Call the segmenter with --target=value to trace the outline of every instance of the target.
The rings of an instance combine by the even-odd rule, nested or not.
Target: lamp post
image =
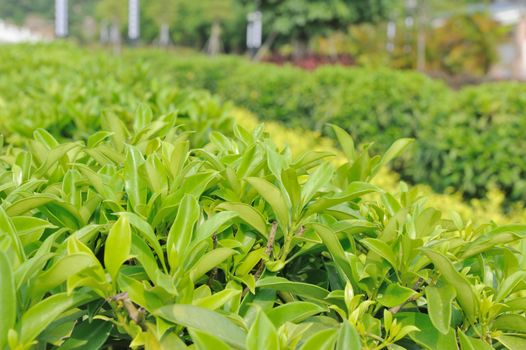
[[[68,36],[68,0],[55,0],[55,33],[56,37],[61,38]]]

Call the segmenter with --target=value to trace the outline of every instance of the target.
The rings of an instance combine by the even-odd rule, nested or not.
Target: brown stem
[[[277,222],[273,222],[271,231],[270,232],[268,239],[267,244],[265,251],[266,255],[270,258],[273,249],[277,227]],[[261,276],[263,272],[265,267],[265,263],[264,260],[261,260],[256,271],[254,275],[254,279],[257,281]],[[243,291],[242,296],[243,297],[248,293],[249,289],[248,287],[245,287]]]
[[[216,267],[214,267],[209,277],[209,279],[207,284],[210,286],[211,286],[213,280],[215,280],[217,276],[218,272],[218,268]],[[213,245],[213,249],[216,249],[218,244],[217,234],[215,233],[213,233],[212,237]]]
[[[145,309],[141,307],[137,309],[135,305],[128,296],[128,292],[124,292],[116,295],[110,298],[110,301],[121,302],[128,314],[131,320],[135,322],[138,325],[144,330],[147,330],[143,323],[145,316]]]

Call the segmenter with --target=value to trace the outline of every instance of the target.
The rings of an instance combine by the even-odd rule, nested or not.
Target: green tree
[[[385,0],[262,0],[261,5],[264,15],[265,27],[270,29],[271,33],[276,33],[285,41],[293,43],[295,56],[300,58],[306,54],[309,40],[316,35],[326,35],[338,29],[346,28],[349,24],[370,21],[379,21],[387,16],[390,2]]]
[[[19,24],[23,24],[28,14],[37,14],[42,17],[49,20],[53,19],[54,13],[54,6],[49,5],[53,3],[48,0],[0,0],[0,19],[7,19]]]

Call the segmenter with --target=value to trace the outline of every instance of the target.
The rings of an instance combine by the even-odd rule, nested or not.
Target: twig
[[[268,239],[267,244],[265,251],[266,255],[270,258],[273,249],[277,227],[277,222],[273,222],[271,231],[270,232]],[[255,281],[257,281],[261,276],[263,272],[265,267],[265,263],[263,259],[262,259],[259,264],[254,276]],[[249,289],[248,287],[245,287],[243,291],[242,296],[243,297],[248,293]]]
[[[141,307],[137,309],[136,307],[129,297],[127,292],[123,292],[111,297],[110,301],[121,302],[128,314],[131,320],[135,322],[138,325],[144,330],[146,329],[143,323],[145,316],[145,309]]]
[[[305,230],[305,226],[303,225],[301,225],[297,233],[296,234],[297,237],[299,237],[303,236]]]
[[[218,268],[216,267],[214,267],[209,277],[207,285],[211,287],[212,281],[216,279],[218,272]],[[216,249],[218,244],[217,234],[215,233],[213,233],[212,237],[213,245],[213,249]]]

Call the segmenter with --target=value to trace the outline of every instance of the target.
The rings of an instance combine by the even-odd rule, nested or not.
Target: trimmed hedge
[[[358,143],[369,140],[374,142],[373,148],[381,152],[399,137],[415,137],[417,141],[412,157],[392,164],[406,180],[427,183],[440,192],[450,188],[461,191],[468,198],[482,198],[495,186],[507,194],[507,201],[526,200],[526,151],[524,133],[526,129],[524,113],[526,102],[526,87],[517,83],[488,83],[454,92],[442,82],[431,79],[417,72],[328,66],[312,71],[305,71],[292,67],[249,62],[243,59],[233,57],[205,58],[183,57],[167,61],[164,53],[148,53],[148,62],[153,70],[171,74],[181,85],[208,89],[218,95],[254,112],[263,120],[281,121],[287,125],[323,131],[326,123],[337,124],[352,134]],[[145,57],[143,52],[132,52],[127,58],[141,60]]]
[[[458,93],[446,117],[434,115],[429,126],[419,133],[419,148],[412,167],[414,180],[430,182],[438,191],[450,187],[460,188],[469,197],[482,197],[493,185],[501,188],[505,193],[508,200],[526,200],[526,115],[526,85],[518,83],[495,83],[466,88]]]
[[[494,83],[465,88],[457,92],[451,90],[443,82],[433,80],[417,72],[328,66],[309,72],[295,68],[250,62],[238,57],[177,56],[167,51],[143,50],[128,51],[122,58],[102,64],[102,58],[84,59],[85,51],[60,45],[54,54],[48,46],[32,46],[33,57],[27,57],[25,48],[2,49],[0,62],[17,62],[21,68],[16,71],[9,70],[7,64],[0,64],[0,128],[13,130],[29,136],[36,127],[45,127],[54,132],[69,136],[74,133],[83,137],[90,135],[104,105],[111,104],[118,115],[127,119],[139,100],[146,100],[154,106],[174,105],[187,97],[184,88],[203,88],[254,112],[263,120],[279,121],[287,125],[322,131],[327,123],[337,124],[352,134],[356,142],[372,141],[375,152],[382,152],[398,138],[411,137],[418,139],[412,155],[391,165],[408,181],[428,184],[440,192],[450,188],[462,191],[467,198],[480,198],[496,186],[506,193],[507,201],[526,200],[526,148],[523,133],[526,129],[524,113],[526,102],[526,87],[517,83]],[[42,73],[46,80],[36,81],[32,70],[23,68],[34,64],[46,66]],[[101,81],[119,93],[101,95]],[[158,88],[167,84],[183,88],[167,94]],[[105,71],[96,67],[111,65],[112,76],[105,76]],[[65,83],[79,88],[62,91],[57,89]],[[196,115],[200,113],[192,104],[186,108]],[[64,49],[70,52],[66,59],[59,58]],[[79,66],[87,66],[86,73],[77,71]],[[15,99],[20,102],[14,105],[8,102]],[[166,112],[159,107],[156,113]]]

